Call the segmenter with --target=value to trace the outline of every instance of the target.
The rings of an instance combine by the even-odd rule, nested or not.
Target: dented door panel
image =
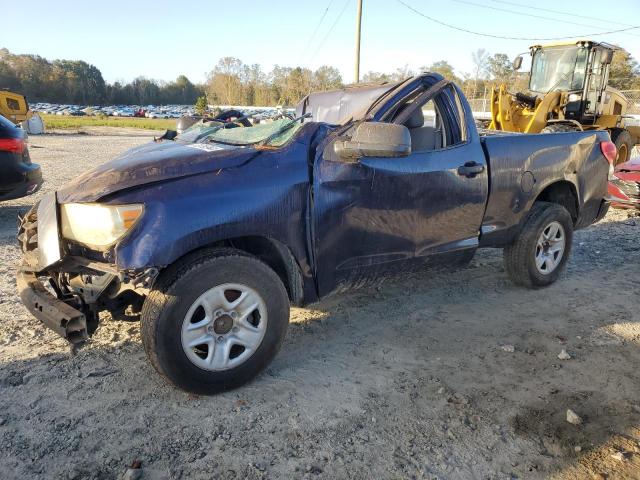
[[[432,255],[474,250],[478,244],[478,234],[486,203],[487,187],[487,170],[471,179],[458,174],[458,168],[468,161],[475,161],[482,166],[486,164],[481,147],[477,141],[438,151],[416,153],[404,158],[363,158],[357,163],[347,163],[323,158],[316,167],[314,188],[315,240],[318,263],[318,283],[320,295],[325,295],[336,289],[349,288],[428,263]],[[448,255],[452,262],[456,255]]]

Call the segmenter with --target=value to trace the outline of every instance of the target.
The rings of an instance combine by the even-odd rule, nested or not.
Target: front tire
[[[556,281],[566,265],[571,249],[573,234],[573,222],[569,213],[563,206],[557,204],[545,202],[536,202],[529,213],[517,238],[508,246],[504,250],[504,261],[506,270],[509,276],[515,284],[531,288],[538,288],[547,286]]]
[[[203,251],[186,257],[167,268],[158,279],[154,288],[145,300],[142,311],[142,339],[145,350],[155,369],[171,383],[184,390],[199,394],[212,394],[238,387],[252,379],[270,363],[280,348],[288,327],[289,313],[289,301],[285,288],[277,274],[260,260],[233,249],[216,249]]]

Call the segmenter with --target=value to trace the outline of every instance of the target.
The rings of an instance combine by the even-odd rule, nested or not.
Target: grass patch
[[[163,130],[170,129],[175,130],[176,124],[176,119],[159,119],[126,117],[90,116],[83,116],[79,117],[41,114],[47,129],[75,129],[83,127],[100,126],[128,128],[136,128],[156,130]]]

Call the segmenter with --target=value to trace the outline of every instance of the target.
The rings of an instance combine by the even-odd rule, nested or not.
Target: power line
[[[450,0],[458,3],[470,5],[491,10],[504,12],[522,16],[527,17],[540,19],[552,21],[561,23],[566,24],[570,24],[584,27],[600,29],[606,28],[601,26],[579,23],[561,19],[545,16],[526,13],[508,9],[497,7],[492,7],[487,5],[481,4],[466,0]],[[637,34],[626,33],[630,35],[638,36]]]
[[[492,2],[504,4],[529,9],[564,15],[598,21],[604,23],[619,25],[624,26],[634,26],[629,24],[618,22],[610,20],[605,20],[600,18],[577,14],[573,12],[567,12],[539,7],[536,7],[508,1],[504,0],[491,0]]]
[[[308,64],[313,60],[318,53],[337,24],[346,10],[346,9],[349,4],[350,0],[346,0],[344,4],[342,9],[332,25],[325,35],[320,43],[314,53],[309,60]]]
[[[434,18],[429,16],[409,5],[402,0],[397,0],[400,4],[420,16],[432,22],[446,27],[452,29],[466,33],[484,37],[509,40],[530,41],[550,41],[563,40],[583,37],[590,37],[600,35],[604,35],[623,32],[640,28],[640,26],[634,26],[622,29],[614,30],[610,31],[568,36],[543,38],[525,37],[518,37],[502,35],[497,35],[474,31],[453,25]]]
[[[302,58],[307,51],[311,45],[313,41],[329,10],[334,0],[330,0],[328,4],[320,18],[313,32],[304,48],[301,53],[300,58]],[[297,62],[300,63],[300,61]]]

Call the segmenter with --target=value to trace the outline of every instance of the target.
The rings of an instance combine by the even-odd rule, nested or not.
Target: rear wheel
[[[573,231],[573,223],[569,212],[561,205],[545,202],[535,202],[523,225],[519,235],[512,244],[504,248],[504,259],[506,271],[515,284],[532,288],[544,287],[556,281],[566,264],[571,250]]]
[[[146,299],[142,311],[142,339],[147,354],[155,369],[176,386],[194,393],[211,394],[240,386],[250,380],[269,364],[279,349],[287,329],[289,317],[289,302],[285,288],[277,274],[260,260],[231,249],[205,251],[186,258],[169,267],[159,278],[155,287]]]
[[[627,162],[630,158],[631,152],[634,146],[632,138],[628,130],[621,128],[614,128],[610,130],[611,141],[616,145],[617,151],[616,161],[614,166]]]

